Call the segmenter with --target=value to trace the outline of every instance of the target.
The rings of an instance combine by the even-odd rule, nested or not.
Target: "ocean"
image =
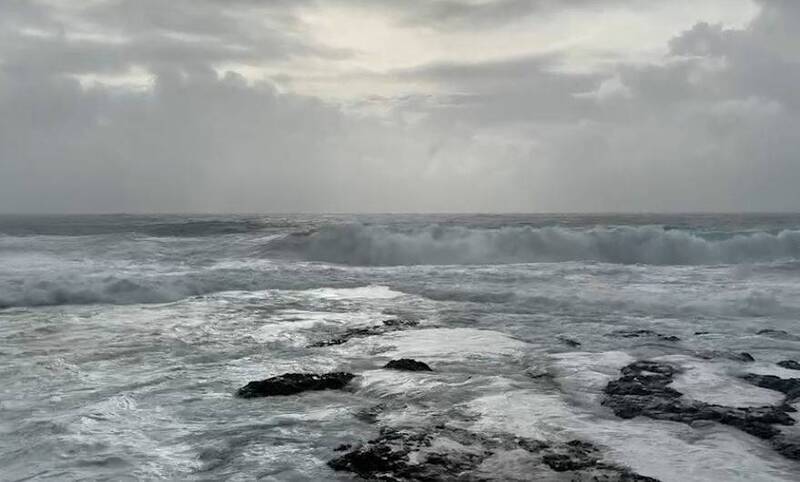
[[[751,374],[799,379],[800,372],[776,363],[800,358],[800,215],[474,215],[0,216],[0,480],[354,480],[353,471],[334,471],[328,462],[391,430],[426,434],[425,450],[471,461],[447,466],[469,480],[582,480],[580,473],[544,467],[535,451],[487,442],[482,436],[519,437],[556,446],[574,439],[594,444],[601,460],[662,481],[800,480],[800,462],[779,449],[774,440],[800,441],[793,395],[770,388]],[[615,411],[608,386],[638,359],[674,366],[667,385],[690,403],[727,407],[779,407],[790,421],[768,425],[779,432],[765,437],[719,418],[683,420],[643,412],[627,418]],[[245,400],[234,395],[247,382],[293,372],[321,373],[350,372],[356,376],[344,389]],[[432,372],[405,372],[382,368],[390,359],[411,358],[430,364]],[[403,320],[402,328],[384,320]]]

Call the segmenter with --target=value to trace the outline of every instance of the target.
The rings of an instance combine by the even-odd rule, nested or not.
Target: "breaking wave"
[[[586,229],[517,226],[488,229],[435,225],[404,230],[377,225],[352,224],[323,227],[311,233],[299,233],[271,241],[266,247],[265,255],[281,253],[307,260],[365,266],[476,264],[500,264],[542,262],[587,261],[624,264],[689,265],[733,264],[790,260],[800,257],[800,231],[730,233],[726,234],[695,232],[651,226],[629,227],[601,227]]]

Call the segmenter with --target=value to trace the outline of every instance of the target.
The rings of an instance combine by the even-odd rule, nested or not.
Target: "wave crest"
[[[800,257],[800,231],[786,230],[777,233],[755,232],[714,235],[653,226],[576,229],[556,227],[533,227],[521,226],[486,229],[436,225],[405,229],[390,228],[386,226],[353,224],[324,227],[314,232],[291,235],[268,242],[265,254],[283,253],[307,260],[366,266],[481,264],[501,264],[543,262],[589,261],[626,264],[681,265],[730,264],[776,261]]]

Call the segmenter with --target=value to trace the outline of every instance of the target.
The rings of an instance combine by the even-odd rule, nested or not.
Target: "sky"
[[[799,211],[800,203],[800,0],[137,0],[0,0],[0,213],[439,212],[678,212]]]

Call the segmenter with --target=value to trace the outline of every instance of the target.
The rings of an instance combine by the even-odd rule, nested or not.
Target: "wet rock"
[[[784,361],[777,362],[777,365],[784,368],[789,369],[796,370],[800,370],[800,363],[796,361],[792,360],[782,360]]]
[[[365,408],[358,411],[354,413],[355,418],[365,423],[369,424],[373,424],[377,423],[379,417],[386,409],[386,404],[378,404],[371,407]]]
[[[501,451],[522,450],[532,455],[532,459],[544,473],[568,472],[570,480],[637,481],[644,482],[657,480],[634,473],[625,467],[600,462],[602,454],[599,448],[587,442],[576,440],[565,443],[553,444],[533,439],[518,437],[511,434],[481,434],[462,429],[440,425],[414,430],[382,429],[378,437],[330,461],[329,466],[335,470],[351,472],[365,479],[387,481],[431,481],[504,480],[509,474],[483,472],[480,464]]]
[[[674,377],[680,370],[673,365],[651,361],[637,361],[621,369],[621,377],[608,383],[604,390],[606,397],[601,404],[608,407],[618,416],[625,419],[641,416],[684,423],[694,426],[703,421],[710,421],[732,426],[762,439],[772,440],[774,449],[791,458],[795,442],[786,438],[776,426],[787,426],[796,423],[788,413],[794,409],[785,404],[781,406],[747,407],[731,407],[712,404],[686,398],[678,391],[670,387]],[[745,377],[750,382],[766,388],[772,388],[794,396],[800,388],[800,379],[782,380],[777,377],[755,375],[751,374]]]
[[[597,465],[599,458],[599,451],[596,447],[589,443],[578,440],[573,440],[560,447],[557,447],[542,456],[542,461],[552,469],[559,472],[580,470]]]
[[[561,336],[557,338],[557,339],[566,345],[570,347],[577,347],[581,346],[581,343],[573,339]]]
[[[702,359],[709,360],[717,358],[724,358],[735,361],[744,362],[751,362],[755,361],[754,357],[750,353],[746,352],[711,351],[703,351],[694,353],[695,356]]]
[[[306,391],[332,390],[344,388],[356,375],[344,372],[334,372],[323,374],[295,373],[289,373],[259,381],[252,381],[237,391],[236,396],[244,398],[249,398],[292,395]]]
[[[382,322],[383,326],[393,328],[400,328],[398,329],[413,327],[417,326],[419,324],[417,321],[404,319],[387,319]]]
[[[526,370],[525,373],[527,376],[533,379],[541,379],[545,378],[549,379],[553,379],[554,375],[545,369],[537,367],[533,367]]]
[[[796,436],[792,438],[782,434],[772,439],[772,446],[777,452],[786,457],[793,460],[800,460],[800,437]]]
[[[785,379],[772,375],[763,375],[750,373],[743,376],[742,378],[751,383],[762,388],[766,388],[786,394],[786,402],[792,402],[800,398],[800,378],[795,378]]]
[[[679,337],[672,335],[666,335],[655,332],[651,330],[643,329],[638,330],[619,330],[609,333],[607,336],[623,338],[636,338],[645,337],[656,338],[664,341],[675,342],[681,341]]]
[[[354,338],[360,338],[379,335],[391,332],[398,331],[418,325],[418,322],[413,320],[392,319],[388,319],[383,321],[381,325],[374,326],[370,327],[349,329],[342,334],[331,339],[316,342],[309,345],[309,347],[321,347],[338,345],[343,344]]]
[[[391,369],[409,371],[434,371],[426,363],[406,358],[402,358],[404,359],[392,360],[385,365],[384,368]]]
[[[740,361],[748,362],[752,362],[755,361],[754,357],[750,354],[747,352],[741,352],[737,354],[732,354],[732,358],[736,359]]]
[[[789,333],[784,330],[770,329],[763,329],[756,332],[757,335],[773,336],[777,336],[782,337],[790,336]]]
[[[796,341],[800,340],[800,337],[792,334],[784,330],[772,329],[763,329],[756,332],[757,335],[768,336],[768,337],[777,338],[788,340]]]

